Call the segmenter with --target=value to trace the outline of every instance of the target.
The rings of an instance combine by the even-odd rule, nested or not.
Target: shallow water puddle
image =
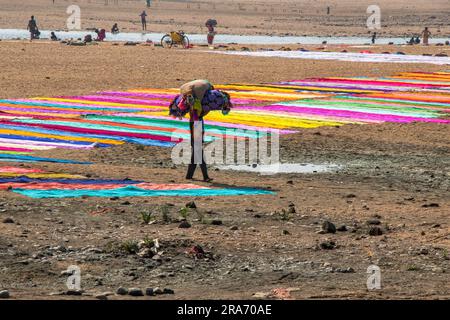
[[[248,35],[238,35],[220,34],[215,37],[215,43],[260,44],[258,45],[292,44],[296,43],[307,44],[322,44],[324,40],[329,44],[366,44],[370,42],[370,37],[330,37],[308,36],[292,36]],[[115,34],[107,33],[105,41],[123,41],[144,42],[148,40],[159,43],[164,33],[123,33]],[[0,29],[0,39],[6,40],[17,39],[29,39],[29,32],[24,29]],[[91,31],[55,31],[56,37],[66,40],[71,39],[84,38],[85,35],[90,34],[95,38],[96,34]],[[406,44],[407,38],[394,37],[396,38],[377,38],[377,44],[387,44],[391,42],[398,44]],[[206,34],[187,34],[191,43],[202,44],[207,44]],[[50,30],[41,30],[41,39],[50,39]],[[432,38],[429,43],[434,43],[445,42],[446,38]]]
[[[316,164],[294,163],[278,163],[280,164],[260,165],[230,165],[216,166],[221,170],[229,170],[247,172],[252,172],[261,174],[266,175],[272,175],[282,173],[300,173],[304,174],[323,173],[332,172],[342,168],[342,166],[335,164]]]

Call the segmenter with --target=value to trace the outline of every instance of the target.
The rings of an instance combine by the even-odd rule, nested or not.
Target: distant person
[[[423,45],[428,45],[429,43],[429,37],[431,36],[431,32],[428,29],[428,27],[424,27],[426,28],[422,31],[422,41]]]
[[[97,35],[97,37],[96,41],[103,42],[106,37],[106,31],[105,29],[101,29],[101,30],[96,29],[95,31]]]
[[[414,41],[416,45],[417,44],[420,44],[421,41],[419,37],[417,36]]]
[[[148,8],[152,7],[151,6],[151,0],[146,0],[147,9]]]
[[[373,32],[371,40],[372,44],[376,44],[375,43],[377,35],[377,33],[375,32]]]
[[[142,26],[142,30],[145,31],[147,30],[147,24],[146,20],[147,14],[145,10],[140,14]]]
[[[87,34],[84,38],[84,42],[86,43],[90,43],[94,40],[93,39],[91,34]]]
[[[52,41],[59,41],[59,40],[56,35],[55,32],[52,31],[51,33],[51,37],[50,37]]]
[[[191,159],[185,179],[192,180],[198,163],[199,165],[205,182],[211,182],[212,180],[209,176],[203,150],[204,138],[204,123],[203,119],[211,110],[221,110],[224,115],[228,114],[232,107],[229,94],[219,90],[215,90],[212,84],[207,80],[195,80],[185,84],[180,87],[180,94],[170,103],[170,115],[175,117],[182,118],[185,114],[189,113],[189,119],[191,142]]]
[[[111,31],[112,34],[116,34],[120,33],[120,31],[118,27],[118,25],[119,24],[115,23],[112,28]]]
[[[412,45],[416,44],[415,43],[415,38],[413,35],[412,37],[408,42],[407,40],[407,44]]]
[[[37,26],[37,23],[34,16],[31,16],[31,18],[28,23],[27,29],[30,33],[30,40],[36,39],[38,38],[40,33]]]
[[[328,5],[327,10],[327,15],[331,14],[330,13],[330,8]]]
[[[209,46],[211,47],[213,46],[214,38],[217,33],[216,34],[215,28],[217,25],[217,21],[213,19],[209,19],[205,24],[208,30],[207,37],[207,41]]]

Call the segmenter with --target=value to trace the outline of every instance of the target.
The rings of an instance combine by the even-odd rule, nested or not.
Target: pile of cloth
[[[228,113],[230,105],[230,98],[228,94],[220,90],[216,90],[210,83],[204,80],[199,80],[187,84],[181,88],[181,93],[174,98],[169,107],[169,115],[176,117],[184,117],[191,109],[196,110],[198,115],[202,117],[206,116],[210,111],[216,111],[221,110],[224,114]]]

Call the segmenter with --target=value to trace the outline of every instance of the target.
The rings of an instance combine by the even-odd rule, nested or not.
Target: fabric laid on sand
[[[342,52],[294,51],[205,51],[209,53],[232,55],[250,56],[255,57],[266,57],[285,58],[300,59],[323,60],[334,60],[355,62],[376,63],[418,63],[423,64],[423,63],[439,65],[450,65],[450,57],[422,56],[418,55],[388,54],[364,53]]]
[[[260,189],[233,188],[221,189],[192,189],[158,190],[150,190],[144,189],[134,186],[128,186],[117,189],[99,190],[91,190],[87,189],[81,190],[63,190],[59,189],[39,190],[26,189],[16,188],[11,190],[14,192],[32,198],[67,198],[87,196],[90,197],[144,197],[167,196],[182,196],[191,197],[196,196],[200,197],[213,196],[231,196],[254,195],[270,195],[274,194],[273,192]]]

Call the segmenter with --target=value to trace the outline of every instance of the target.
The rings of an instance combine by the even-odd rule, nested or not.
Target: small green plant
[[[284,209],[282,209],[281,213],[278,215],[280,215],[280,219],[283,221],[289,221],[290,219],[290,215],[288,211]]]
[[[418,271],[419,269],[419,267],[415,265],[410,265],[407,267],[407,271]]]
[[[155,243],[154,240],[147,237],[146,236],[143,240],[143,246],[147,248],[151,248],[154,247]]]
[[[449,256],[448,251],[449,250],[445,249],[443,251],[443,257],[445,260],[449,260]]]
[[[180,215],[183,219],[187,220],[187,219],[189,215],[189,209],[186,207],[184,207],[179,210]]]
[[[162,205],[161,208],[162,219],[165,223],[169,223],[171,220],[169,209],[170,208],[166,205]]]
[[[142,212],[141,214],[143,221],[145,224],[149,224],[153,219],[152,220],[153,213],[149,211],[147,212]]]
[[[139,246],[137,241],[135,240],[126,240],[128,241],[124,241],[121,246],[122,250],[130,254],[136,254],[139,250]]]

